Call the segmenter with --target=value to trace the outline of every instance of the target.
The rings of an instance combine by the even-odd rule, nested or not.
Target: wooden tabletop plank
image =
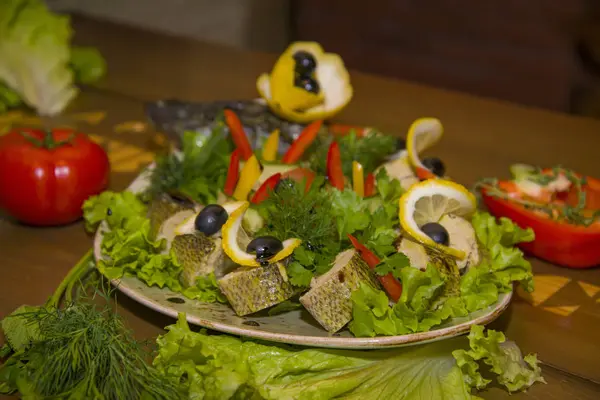
[[[452,178],[468,186],[480,177],[505,174],[510,162],[524,161],[549,165],[561,163],[587,173],[597,172],[599,166],[595,148],[600,136],[600,122],[545,112],[358,74],[355,80],[356,96],[347,111],[339,117],[350,123],[372,124],[402,135],[413,118],[426,115],[439,116],[446,127],[446,135],[432,152],[444,159]],[[110,75],[101,88],[107,92],[85,91],[67,112],[104,111],[107,116],[99,125],[80,127],[95,135],[108,145],[113,163],[111,189],[123,190],[158,147],[152,133],[114,133],[116,123],[144,119],[142,99],[173,97],[185,99],[203,99],[250,98],[254,96],[253,77],[272,61],[272,57],[180,40],[86,20],[77,20],[78,31],[88,44],[99,44],[109,61]],[[534,298],[524,299],[516,295],[510,308],[492,327],[502,330],[526,352],[537,352],[541,360],[557,368],[544,368],[549,385],[538,385],[516,398],[593,398],[600,388],[589,380],[600,382],[600,371],[597,367],[600,351],[597,337],[600,321],[600,274],[598,269],[579,271],[561,268],[533,259],[538,289]],[[89,248],[91,241],[80,223],[60,228],[30,228],[2,221],[0,225],[0,253],[4,257],[0,269],[0,318],[24,303],[41,304],[52,292],[66,273]],[[154,338],[171,320],[120,295],[119,302],[128,323],[140,338]],[[485,397],[506,398],[506,391],[490,390]],[[183,70],[196,74],[187,84]],[[125,150],[135,152],[135,156],[122,157]],[[237,67],[229,67],[237,59]]]

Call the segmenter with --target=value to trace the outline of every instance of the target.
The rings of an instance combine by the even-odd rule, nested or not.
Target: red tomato
[[[41,226],[64,225],[75,221],[82,216],[82,205],[87,198],[105,190],[108,184],[110,170],[108,157],[103,148],[89,139],[86,135],[65,129],[57,129],[50,132],[31,129],[16,130],[0,137],[0,207],[13,217],[26,224]]]

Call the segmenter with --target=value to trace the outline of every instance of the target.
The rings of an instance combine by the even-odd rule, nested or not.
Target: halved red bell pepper
[[[299,167],[292,170],[286,172],[281,175],[282,179],[288,178],[293,180],[299,182],[305,181],[305,191],[308,192],[316,176],[316,173],[308,168]]]
[[[390,272],[386,275],[382,276],[378,275],[378,279],[392,300],[396,302],[400,299],[402,292],[402,285]],[[364,245],[357,240],[354,236],[349,234],[348,237],[354,247],[360,254],[364,261],[368,264],[371,269],[373,269],[381,262],[379,258]]]
[[[290,147],[284,155],[281,161],[285,164],[293,164],[299,161],[302,156],[306,150],[312,143],[316,138],[323,122],[322,120],[318,120],[313,122],[306,126],[298,138],[294,141]]]
[[[228,196],[232,196],[235,190],[239,177],[240,149],[236,149],[231,153],[230,160],[229,168],[228,170],[224,187],[224,193]]]
[[[252,203],[258,204],[267,199],[269,196],[270,191],[274,190],[275,187],[281,178],[282,174],[281,173],[277,173],[267,178],[259,188],[254,194],[251,200]]]
[[[497,217],[507,217],[523,228],[531,227],[536,235],[533,242],[519,244],[518,246],[527,253],[558,265],[574,268],[586,268],[600,265],[600,221],[595,222],[588,226],[578,225],[562,220],[551,219],[545,212],[528,208],[518,202],[521,201],[519,193],[511,181],[499,181],[497,187],[506,195],[501,197],[490,194],[490,188],[483,187],[481,191],[483,201],[490,213]],[[586,177],[587,183],[582,188],[586,193],[586,204],[585,211],[591,214],[595,211],[600,209],[600,180],[594,178]],[[572,187],[569,191],[556,195],[557,199],[547,204],[560,206],[566,204],[573,206],[577,203],[578,195],[576,188]]]
[[[365,180],[364,193],[365,197],[370,197],[375,195],[376,194],[375,181],[375,177],[373,173],[369,173],[366,178]]]
[[[239,149],[241,157],[246,161],[253,155],[253,151],[242,124],[239,118],[236,113],[229,109],[225,109],[224,112],[225,121],[230,131],[230,133],[235,144],[237,149]]]
[[[334,141],[330,145],[327,156],[327,174],[330,184],[334,187],[341,191],[344,189],[344,177],[340,149],[338,143]]]

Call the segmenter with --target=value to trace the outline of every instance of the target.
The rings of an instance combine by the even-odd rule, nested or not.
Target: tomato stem
[[[56,148],[67,144],[71,144],[74,138],[75,138],[75,134],[73,132],[67,139],[55,141],[53,133],[51,130],[44,130],[44,138],[41,140],[37,138],[26,132],[21,131],[20,134],[31,143],[36,147],[51,150]]]

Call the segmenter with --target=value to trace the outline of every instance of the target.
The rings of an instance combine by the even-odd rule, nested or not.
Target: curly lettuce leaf
[[[473,218],[473,223],[483,256],[479,265],[471,267],[458,281],[458,276],[439,269],[440,265],[430,265],[423,271],[410,267],[398,256],[383,257],[383,262],[375,270],[380,274],[391,273],[402,282],[403,289],[402,296],[395,305],[390,306],[384,292],[363,285],[351,295],[353,305],[353,319],[349,325],[350,330],[356,337],[372,337],[378,335],[396,335],[427,331],[438,326],[453,317],[462,317],[471,312],[483,309],[497,302],[500,294],[511,291],[514,282],[519,282],[526,291],[533,291],[533,278],[531,266],[518,248],[511,246],[521,241],[533,240],[533,233],[529,230],[523,230],[507,219],[497,222],[489,213],[477,212]],[[372,249],[379,249],[374,243],[369,242]]]
[[[398,302],[390,307],[387,295],[382,291],[363,285],[351,295],[353,306],[353,319],[348,326],[350,330],[356,337],[373,337],[379,335],[399,335],[418,332],[427,331],[452,317],[464,316],[468,313],[459,297],[445,297],[446,287],[449,283],[445,275],[441,273],[436,267],[430,264],[425,271],[407,266],[396,272],[403,286],[402,294]]]
[[[86,226],[90,231],[94,229],[105,220],[110,230],[104,233],[101,248],[103,259],[97,261],[97,268],[107,279],[118,279],[124,276],[135,276],[149,286],[166,287],[173,291],[179,292],[191,299],[195,299],[205,302],[218,302],[225,303],[226,299],[219,289],[213,274],[198,279],[193,287],[184,288],[179,281],[182,268],[173,252],[164,253],[166,240],[151,240],[150,221],[147,217],[147,207],[134,193],[127,191],[117,193],[108,191],[92,197],[85,202],[83,207]]]
[[[418,346],[390,350],[368,351],[355,351],[324,349],[299,349],[287,346],[262,344],[225,335],[210,335],[205,331],[191,332],[184,315],[180,314],[177,323],[166,328],[168,332],[157,339],[159,353],[152,363],[158,370],[181,384],[191,398],[206,399],[256,399],[325,400],[337,398],[352,399],[396,399],[401,400],[442,398],[456,400],[471,399],[472,382],[477,379],[480,360],[484,362],[494,359],[502,381],[515,381],[512,377],[525,374],[524,368],[506,361],[498,351],[490,347],[490,356],[469,361],[470,368],[463,368],[455,361],[453,351],[477,352],[479,347],[469,348],[470,342],[464,337]],[[524,379],[515,388],[524,389],[540,379]],[[488,337],[497,338],[495,331],[488,331]],[[526,358],[539,370],[534,358]],[[464,353],[456,353],[462,364]],[[510,357],[515,357],[518,353],[512,352]],[[523,360],[510,358],[518,363]]]
[[[71,49],[70,62],[69,60],[70,66],[73,70],[76,82],[87,84],[93,83],[99,80],[106,72],[106,62],[98,50],[98,49],[91,47],[74,47]]]
[[[464,374],[468,385],[473,388],[480,390],[486,387],[491,381],[483,378],[479,370],[479,362],[481,361],[489,367],[490,372],[496,374],[498,383],[506,387],[509,392],[524,390],[537,382],[546,383],[541,374],[541,368],[538,364],[537,356],[532,354],[523,357],[518,347],[513,342],[507,342],[503,333],[491,330],[485,333],[483,326],[473,326],[468,337],[470,349],[460,349],[453,351],[453,355]]]

